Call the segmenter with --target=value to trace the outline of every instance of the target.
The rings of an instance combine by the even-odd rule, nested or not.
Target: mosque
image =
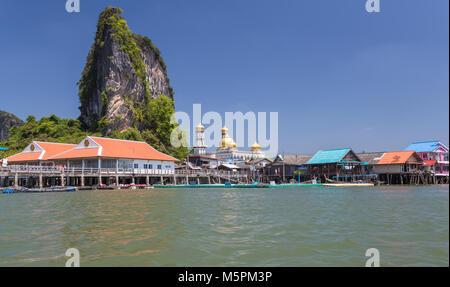
[[[204,126],[200,123],[195,129],[195,138],[194,155],[207,156],[214,158],[217,158],[234,161],[245,161],[255,159],[265,158],[265,155],[263,151],[261,151],[261,147],[256,141],[251,147],[251,151],[247,151],[239,150],[236,143],[233,138],[229,136],[228,132],[229,130],[224,126],[221,131],[222,137],[220,144],[215,153],[206,153],[207,146],[205,144],[205,136],[204,132],[205,130]]]

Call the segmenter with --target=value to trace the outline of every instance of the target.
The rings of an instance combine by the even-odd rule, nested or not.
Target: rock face
[[[14,126],[20,126],[24,124],[25,123],[16,116],[7,112],[3,111],[0,110],[0,142],[1,142],[8,139],[9,137],[9,129]]]
[[[139,114],[137,110],[153,98],[159,97],[162,93],[172,99],[174,94],[167,76],[166,66],[158,50],[149,38],[131,33],[124,19],[121,15],[122,9],[109,7],[100,14],[95,41],[88,56],[86,65],[82,73],[82,77],[79,83],[79,96],[81,104],[80,109],[81,113],[80,120],[85,128],[101,131],[106,134],[114,130],[124,131],[130,128],[136,128],[140,131]]]

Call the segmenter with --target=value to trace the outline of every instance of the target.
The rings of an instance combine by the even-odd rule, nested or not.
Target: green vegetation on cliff
[[[140,123],[144,125],[143,131],[139,132],[136,128],[131,128],[124,132],[112,131],[106,136],[113,138],[141,141],[145,141],[146,142],[156,149],[179,159],[183,159],[188,155],[189,151],[185,146],[174,147],[171,142],[171,138],[172,132],[179,126],[175,123],[172,123],[171,120],[175,112],[174,107],[173,100],[166,96],[162,95],[159,98],[153,99],[147,104],[139,109],[137,112],[141,114],[142,119]],[[178,140],[183,140],[180,136]]]
[[[123,12],[121,8],[107,7],[100,15],[97,26],[97,30],[94,42],[88,55],[86,65],[82,73],[82,76],[78,83],[79,89],[79,97],[81,104],[80,110],[89,104],[89,97],[95,94],[97,88],[97,62],[99,59],[99,48],[104,47],[106,35],[111,35],[111,38],[120,46],[119,50],[124,52],[129,57],[133,70],[125,72],[128,76],[131,72],[138,77],[144,88],[144,96],[146,103],[151,102],[150,91],[150,84],[147,79],[146,74],[146,66],[142,57],[142,50],[147,48],[153,51],[156,59],[160,64],[169,85],[169,96],[173,97],[174,93],[167,75],[167,68],[160,52],[148,37],[146,37],[132,33],[127,24],[126,20],[121,16]],[[98,122],[96,124],[84,127],[97,131],[102,120],[100,115],[98,119],[91,119],[90,122]],[[103,115],[105,113],[106,107],[103,103],[102,110]],[[101,101],[104,103],[103,96]]]
[[[50,117],[44,117],[37,121],[34,116],[29,116],[26,121],[22,126],[14,126],[9,131],[9,139],[2,142],[0,142],[0,146],[8,148],[7,152],[0,152],[0,159],[22,151],[25,147],[33,141],[39,141],[77,144],[87,135],[103,136],[100,132],[88,132],[82,129],[81,121],[72,119],[62,119],[52,114]],[[136,129],[129,129],[124,132],[113,131],[105,137],[141,141],[145,141],[158,150],[181,160],[185,158],[190,151],[185,147],[173,147],[170,140],[172,131],[177,127],[170,120],[174,113],[173,101],[165,95],[151,101],[144,111],[144,115],[145,121],[152,124],[141,133]]]
[[[14,126],[9,130],[10,134],[9,140],[0,143],[0,145],[8,148],[8,151],[1,155],[2,158],[22,151],[25,147],[33,141],[57,142],[62,143],[71,143],[73,144],[78,143],[86,136],[86,132],[82,131],[81,124],[78,120],[68,119],[62,119],[52,114],[50,117],[44,117],[37,121],[34,116],[29,116],[23,126]],[[96,135],[100,135],[98,132]]]
[[[0,142],[9,138],[9,129],[14,126],[20,126],[24,124],[24,122],[16,116],[13,114],[0,110]]]

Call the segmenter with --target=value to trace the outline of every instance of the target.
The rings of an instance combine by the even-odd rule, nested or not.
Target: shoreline
[[[133,188],[123,187],[125,188],[117,188],[113,187],[107,188],[86,188],[69,187],[61,188],[29,189],[23,189],[25,188],[18,189],[13,187],[7,188],[0,188],[0,194],[38,193],[70,193],[84,191],[144,191],[168,189],[263,189],[268,190],[278,188],[284,189],[309,187],[316,188],[330,188],[331,190],[334,188],[354,188],[359,187],[382,188],[391,187],[398,188],[405,187],[403,188],[416,187],[449,187],[449,184],[418,185],[384,185],[362,184],[343,184],[339,185],[333,184],[290,184],[270,185],[266,184],[262,185],[235,185],[213,184],[210,185],[206,184],[201,185],[156,185],[147,187]]]

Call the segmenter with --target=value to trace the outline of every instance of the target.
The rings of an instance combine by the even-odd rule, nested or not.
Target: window
[[[98,168],[98,160],[85,160],[85,168]]]
[[[143,167],[144,165],[144,169],[148,169],[148,164],[144,164]]]
[[[405,164],[401,166],[403,167],[402,168],[401,171],[404,172],[409,172],[410,170],[414,170],[416,168],[414,164],[408,165],[409,164]]]
[[[149,164],[148,167],[149,169],[153,169],[153,165],[151,164]]]
[[[444,153],[444,161],[449,161],[449,154],[448,153]]]
[[[137,169],[139,168],[139,165],[138,164],[134,164],[134,168]]]
[[[428,158],[428,153],[423,153],[422,155],[423,159],[427,160]]]
[[[134,161],[130,160],[119,159],[119,168],[122,169],[129,169],[133,168],[133,162]]]
[[[116,168],[116,160],[102,160],[101,162],[101,166],[102,168],[106,168],[111,169]]]
[[[448,165],[444,165],[443,167],[443,171],[448,172],[449,170],[449,166]]]
[[[157,168],[157,169],[161,170],[159,169],[162,169],[162,165],[158,165]]]

